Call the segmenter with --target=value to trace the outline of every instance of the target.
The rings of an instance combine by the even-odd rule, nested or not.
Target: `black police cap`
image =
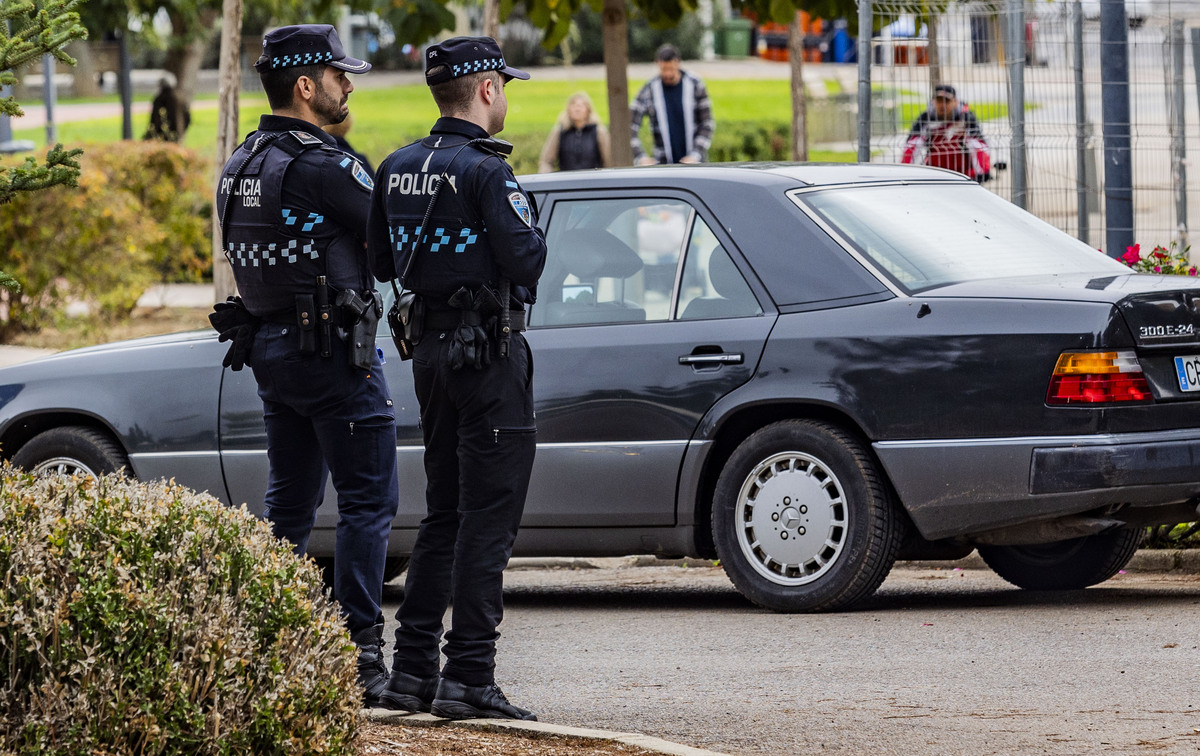
[[[445,82],[469,74],[495,70],[508,77],[525,80],[530,78],[529,74],[506,64],[497,41],[491,37],[481,36],[479,37],[455,37],[429,47],[425,56],[425,69],[427,85],[433,85]]]
[[[370,63],[346,55],[334,26],[326,24],[305,24],[281,27],[266,33],[263,42],[263,53],[254,66],[259,73],[282,68],[319,64],[328,65],[350,73],[367,73],[372,67]]]
[[[939,84],[934,87],[934,97],[945,97],[955,99],[956,97],[956,91],[953,86],[945,84]]]

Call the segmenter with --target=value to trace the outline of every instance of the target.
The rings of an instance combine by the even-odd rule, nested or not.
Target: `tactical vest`
[[[260,132],[239,146],[225,166],[217,196],[219,216],[225,228],[224,251],[231,264],[240,295],[250,313],[261,315],[295,307],[295,294],[312,292],[317,276],[326,274],[326,255],[330,241],[329,236],[310,232],[327,221],[321,214],[282,207],[283,179],[291,162],[307,151],[325,145],[320,139],[302,131]],[[226,224],[224,215],[226,207],[230,217]],[[274,138],[268,145],[259,141]],[[244,169],[237,175],[238,169],[245,163]]]
[[[470,139],[457,135],[428,137],[399,151],[377,191],[386,190],[386,211],[395,268],[399,277],[408,272],[402,283],[406,288],[432,298],[448,297],[464,285],[473,289],[485,283],[495,283],[499,277],[482,217],[472,205],[477,167],[487,159],[501,159],[476,145],[463,147]],[[428,207],[436,180],[445,171],[449,182],[441,189],[426,230],[420,228]],[[411,268],[407,268],[417,233],[422,236],[419,252]]]

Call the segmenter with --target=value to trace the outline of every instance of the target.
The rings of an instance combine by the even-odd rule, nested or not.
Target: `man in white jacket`
[[[698,163],[706,160],[715,127],[710,98],[705,85],[701,79],[681,69],[681,58],[678,48],[666,43],[655,52],[660,75],[649,80],[642,88],[631,106],[632,146],[635,164],[642,165],[680,163]],[[638,136],[642,123],[648,114],[654,141],[653,155],[647,155]]]

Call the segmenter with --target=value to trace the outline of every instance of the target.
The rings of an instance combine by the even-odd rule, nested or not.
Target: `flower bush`
[[[1174,241],[1169,248],[1158,245],[1143,258],[1139,243],[1127,248],[1125,253],[1121,258],[1124,263],[1136,272],[1170,275],[1182,275],[1197,276],[1197,267],[1191,264],[1188,253],[1191,247],[1186,247],[1181,251],[1176,251]]]
[[[141,483],[114,476],[100,478],[37,477],[6,466],[0,472],[0,754],[16,756],[84,754],[353,754],[362,692],[356,685],[356,656],[337,607],[324,591],[316,564],[298,557],[257,518],[172,483]]]

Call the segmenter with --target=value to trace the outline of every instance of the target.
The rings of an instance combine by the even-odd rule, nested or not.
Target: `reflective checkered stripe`
[[[469,74],[493,70],[499,70],[505,67],[505,60],[501,57],[499,58],[492,58],[480,59],[452,65],[453,76],[457,77]]]
[[[313,53],[299,53],[271,58],[271,69],[297,66],[318,64],[328,62],[332,60],[333,53],[330,51],[322,53],[321,52]]]
[[[479,233],[469,228],[461,228],[457,233],[444,227],[438,227],[433,230],[433,235],[425,234],[422,239],[422,243],[428,245],[425,249],[431,253],[436,253],[446,248],[452,248],[456,254],[462,254],[477,243]],[[416,226],[410,231],[405,225],[389,227],[393,249],[397,252],[410,252],[413,235],[421,233],[421,226]]]
[[[309,212],[307,220],[301,227],[301,230],[306,233],[311,232],[314,227],[324,222],[324,216],[317,213]],[[287,226],[294,226],[300,221],[300,216],[292,214],[297,211],[282,208],[283,223]]]
[[[274,266],[281,262],[295,264],[305,257],[315,261],[319,256],[315,240],[302,241],[293,239],[284,244],[271,243],[267,244],[251,243],[227,244],[227,255],[233,265],[243,267]]]

